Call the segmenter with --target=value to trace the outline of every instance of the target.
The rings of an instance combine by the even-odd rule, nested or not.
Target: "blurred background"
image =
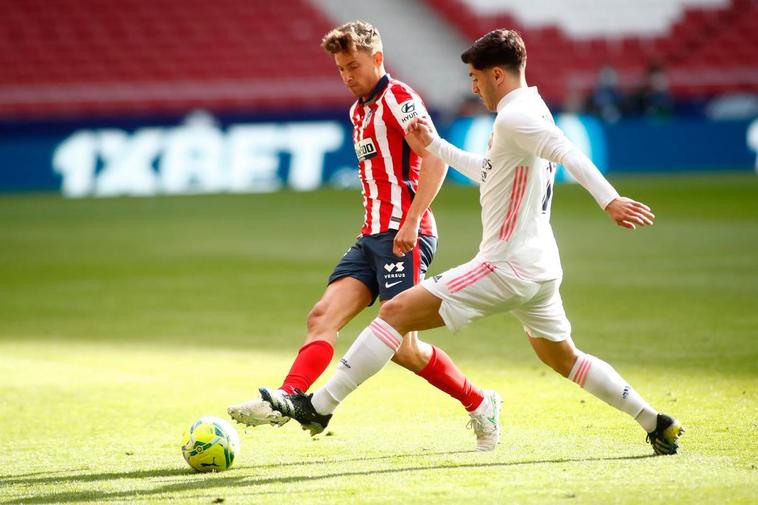
[[[0,423],[3,433],[0,503],[258,503],[284,499],[297,503],[427,503],[606,503],[690,504],[755,503],[758,495],[758,176],[758,0],[0,0]],[[361,17],[381,30],[389,72],[421,93],[441,134],[464,149],[484,151],[493,119],[473,95],[460,55],[476,38],[497,27],[518,28],[528,49],[527,79],[549,103],[562,130],[596,162],[621,193],[649,204],[657,215],[655,226],[633,232],[612,225],[581,186],[566,183],[557,189],[551,218],[566,275],[560,289],[579,347],[610,362],[657,407],[682,419],[688,429],[681,457],[653,460],[637,426],[538,363],[516,318],[502,315],[481,320],[454,335],[442,328],[423,335],[447,351],[475,383],[503,391],[507,404],[503,448],[485,461],[473,452],[459,405],[395,365],[364,385],[339,411],[327,436],[308,444],[298,428],[248,430],[236,469],[216,477],[193,479],[180,454],[181,432],[202,414],[224,416],[228,405],[254,397],[259,386],[278,386],[302,343],[308,311],[323,293],[328,274],[359,232],[363,216],[348,108],[353,100],[319,41],[333,26]],[[471,259],[481,237],[478,191],[450,169],[449,182],[433,203],[442,234],[430,275]],[[376,304],[343,328],[334,356],[343,352],[376,314]]]
[[[561,0],[387,0],[380,2],[337,0],[213,0],[0,0],[0,192],[56,191],[70,197],[273,191],[283,188],[309,190],[324,186],[349,187],[358,185],[347,110],[353,100],[340,81],[331,58],[318,47],[322,36],[333,26],[359,17],[375,24],[382,33],[389,72],[417,89],[429,106],[443,135],[462,147],[478,151],[485,144],[491,118],[472,94],[460,54],[475,39],[495,27],[513,27],[523,32],[528,52],[527,80],[547,99],[564,131],[607,173],[755,170],[758,133],[758,4],[753,0]]]

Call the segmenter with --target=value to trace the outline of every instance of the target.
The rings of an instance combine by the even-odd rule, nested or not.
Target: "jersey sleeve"
[[[447,164],[475,182],[480,182],[481,174],[481,169],[484,160],[483,156],[472,153],[461,149],[455,146],[438,136],[435,136],[431,143],[425,148]]]
[[[605,208],[611,201],[619,196],[615,189],[605,178],[590,159],[577,148],[552,121],[542,117],[517,111],[509,114],[497,122],[504,135],[512,139],[520,148],[529,153],[552,162],[562,164],[569,172],[593,197],[601,208]]]
[[[566,153],[559,162],[566,168],[569,172],[593,197],[601,208],[604,209],[615,199],[619,197],[618,193],[608,181],[603,176],[591,160],[583,153],[575,147]]]
[[[406,130],[411,121],[417,117],[429,117],[428,111],[420,97],[413,91],[401,85],[393,84],[384,96],[385,103],[390,112],[391,119],[390,126],[398,129],[405,135]]]

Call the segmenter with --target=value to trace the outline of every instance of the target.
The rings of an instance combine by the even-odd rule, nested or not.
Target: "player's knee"
[[[401,321],[401,316],[404,311],[404,304],[402,298],[402,294],[388,301],[381,306],[378,316],[399,331],[401,330],[395,325]]]

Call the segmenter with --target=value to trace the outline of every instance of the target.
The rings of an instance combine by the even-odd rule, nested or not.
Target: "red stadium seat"
[[[243,104],[249,111],[264,106],[286,107],[301,102],[288,91],[298,86],[281,87],[281,82],[270,79],[286,79],[303,86],[310,78],[335,74],[332,63],[319,47],[320,38],[333,24],[303,0],[280,0],[276,2],[250,2],[246,0],[217,0],[213,2],[194,0],[121,0],[117,2],[94,0],[23,0],[0,0],[0,65],[0,116],[24,115],[43,116],[49,113],[108,113],[156,111],[180,111],[203,105],[229,109]],[[170,83],[197,82],[210,91],[178,100],[156,100],[148,96],[127,102],[116,99],[105,92],[81,99],[82,90],[103,85],[156,82]],[[41,99],[3,103],[1,89],[41,90],[66,84],[73,87],[58,93],[60,103],[53,104]],[[260,79],[271,84],[231,98],[213,92],[229,80],[243,83]],[[311,105],[344,99],[345,92],[336,78],[333,89],[321,98],[309,98]],[[292,12],[302,13],[293,19]]]
[[[0,0],[0,117],[161,112],[179,112],[202,106],[221,110],[316,107],[350,102],[337,78],[333,64],[319,47],[320,38],[333,24],[306,0],[280,0],[276,2],[251,2],[247,0],[153,0],[121,0],[114,2],[99,0]],[[690,8],[661,35],[640,34],[613,38],[572,38],[560,25],[521,26],[509,11],[483,16],[461,0],[424,0],[468,41],[495,27],[511,26],[521,30],[530,49],[529,76],[548,100],[561,103],[573,87],[589,90],[600,68],[609,63],[625,78],[637,80],[651,62],[659,63],[670,73],[669,80],[675,94],[684,98],[736,90],[758,91],[754,68],[758,68],[758,3],[752,0],[731,0],[727,8]],[[192,84],[191,92],[174,101],[150,95],[143,83]],[[290,91],[322,77],[332,77],[333,86],[317,96],[297,97]],[[110,91],[119,83],[133,94],[127,101]],[[18,91],[38,91],[47,98],[18,98]],[[233,94],[224,91],[231,83],[238,83]]]
[[[669,79],[674,94],[685,98],[719,93],[747,86],[750,91],[758,92],[758,78],[747,84],[741,81],[728,81],[714,83],[709,75],[720,71],[734,73],[739,68],[758,68],[758,3],[751,0],[731,0],[728,7],[720,9],[689,8],[664,36],[645,35],[608,38],[572,39],[558,26],[524,27],[503,12],[482,17],[463,0],[426,0],[427,4],[434,8],[467,39],[474,39],[489,30],[504,26],[519,29],[523,34],[530,53],[528,74],[531,81],[540,85],[542,94],[549,100],[560,103],[565,100],[569,87],[547,84],[544,80],[561,78],[580,83],[585,87],[592,86],[592,77],[603,65],[610,64],[623,76],[634,76],[637,81],[652,62],[673,71],[674,77]],[[708,73],[699,68],[706,61],[709,67]],[[551,54],[550,46],[556,47],[557,58]],[[687,82],[678,82],[679,76]]]

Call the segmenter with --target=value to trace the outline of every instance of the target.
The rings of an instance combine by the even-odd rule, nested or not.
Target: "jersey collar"
[[[516,99],[521,96],[531,93],[537,93],[538,91],[536,86],[532,86],[530,87],[523,87],[517,88],[511,91],[501,98],[497,106],[497,112],[500,112],[503,108]]]
[[[390,75],[386,72],[380,79],[366,100],[363,100],[363,98],[358,98],[358,103],[362,105],[373,101],[377,96],[380,93],[386,88],[389,83]]]

